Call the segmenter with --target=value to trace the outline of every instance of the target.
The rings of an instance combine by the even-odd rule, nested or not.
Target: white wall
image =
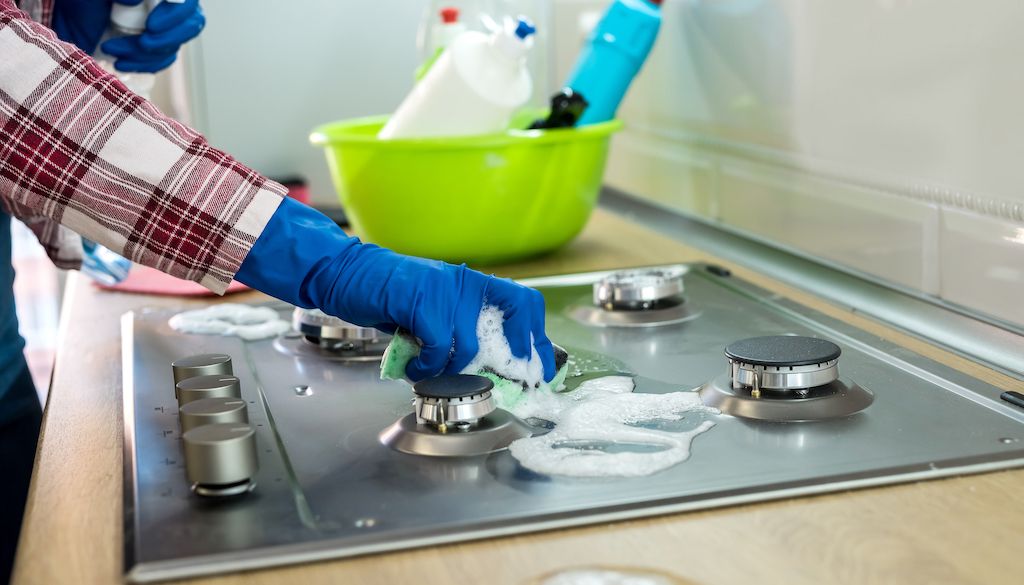
[[[1019,62],[1024,54],[1024,4],[1016,0],[829,0],[665,0],[663,28],[655,50],[619,113],[629,127],[615,142],[607,178],[610,184],[678,209],[852,268],[1024,325],[1024,66]],[[558,64],[563,74],[578,46],[580,14],[606,3],[599,0],[557,0]]]
[[[357,2],[350,0],[219,0],[203,3],[208,27],[187,49],[187,65],[192,123],[215,145],[269,176],[298,175],[308,178],[316,203],[337,204],[321,149],[310,146],[307,136],[316,125],[335,120],[390,112],[410,89],[418,59],[415,36],[427,0],[378,0]]]

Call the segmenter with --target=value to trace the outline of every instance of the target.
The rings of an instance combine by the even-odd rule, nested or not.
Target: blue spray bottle
[[[613,119],[618,106],[630,84],[645,60],[653,45],[661,23],[661,0],[615,0],[595,28],[581,54],[566,86],[584,97],[590,103],[578,122],[578,126],[603,122]]]

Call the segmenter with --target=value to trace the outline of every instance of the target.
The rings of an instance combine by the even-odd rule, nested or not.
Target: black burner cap
[[[841,351],[838,345],[823,339],[799,336],[767,336],[744,339],[731,344],[725,348],[725,355],[733,360],[756,365],[781,367],[810,365],[827,362],[839,358]]]
[[[420,397],[442,399],[458,399],[480,394],[492,390],[494,385],[492,381],[484,376],[459,374],[461,375],[443,375],[425,379],[413,385],[413,392]]]

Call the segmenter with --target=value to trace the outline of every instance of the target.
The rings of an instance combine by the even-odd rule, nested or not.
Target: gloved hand
[[[544,299],[538,291],[460,266],[401,255],[346,235],[332,220],[315,210],[286,197],[268,223],[236,275],[236,280],[287,302],[306,308],[314,307],[358,325],[374,327],[390,333],[399,327],[409,330],[424,343],[420,355],[407,366],[406,375],[414,381],[444,373],[459,373],[478,353],[476,326],[481,309],[486,303],[504,311],[504,332],[515,357],[529,359],[535,348],[543,364],[545,381],[550,381],[556,373],[553,348],[544,331]]]
[[[205,17],[197,0],[185,0],[181,2],[163,1],[156,5],[147,17],[145,30],[142,34],[118,37],[105,41],[100,48],[102,52],[116,58],[114,65],[118,71],[154,73],[168,67],[176,58],[179,47],[197,36],[205,26]],[[144,0],[115,0],[117,3],[132,6],[139,4]]]
[[[55,0],[53,8],[52,27],[60,40],[73,44],[86,53],[93,54],[102,36],[107,29],[109,24],[112,0]]]

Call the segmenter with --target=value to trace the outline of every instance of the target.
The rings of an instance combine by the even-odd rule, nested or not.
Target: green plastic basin
[[[388,118],[378,117],[334,122],[315,129],[310,137],[311,143],[324,146],[334,186],[355,229],[366,240],[402,253],[454,262],[493,264],[529,257],[564,246],[582,230],[596,202],[601,183],[611,134],[623,126],[618,120],[574,129],[547,131],[510,130],[503,134],[476,137],[380,140],[375,136]]]

